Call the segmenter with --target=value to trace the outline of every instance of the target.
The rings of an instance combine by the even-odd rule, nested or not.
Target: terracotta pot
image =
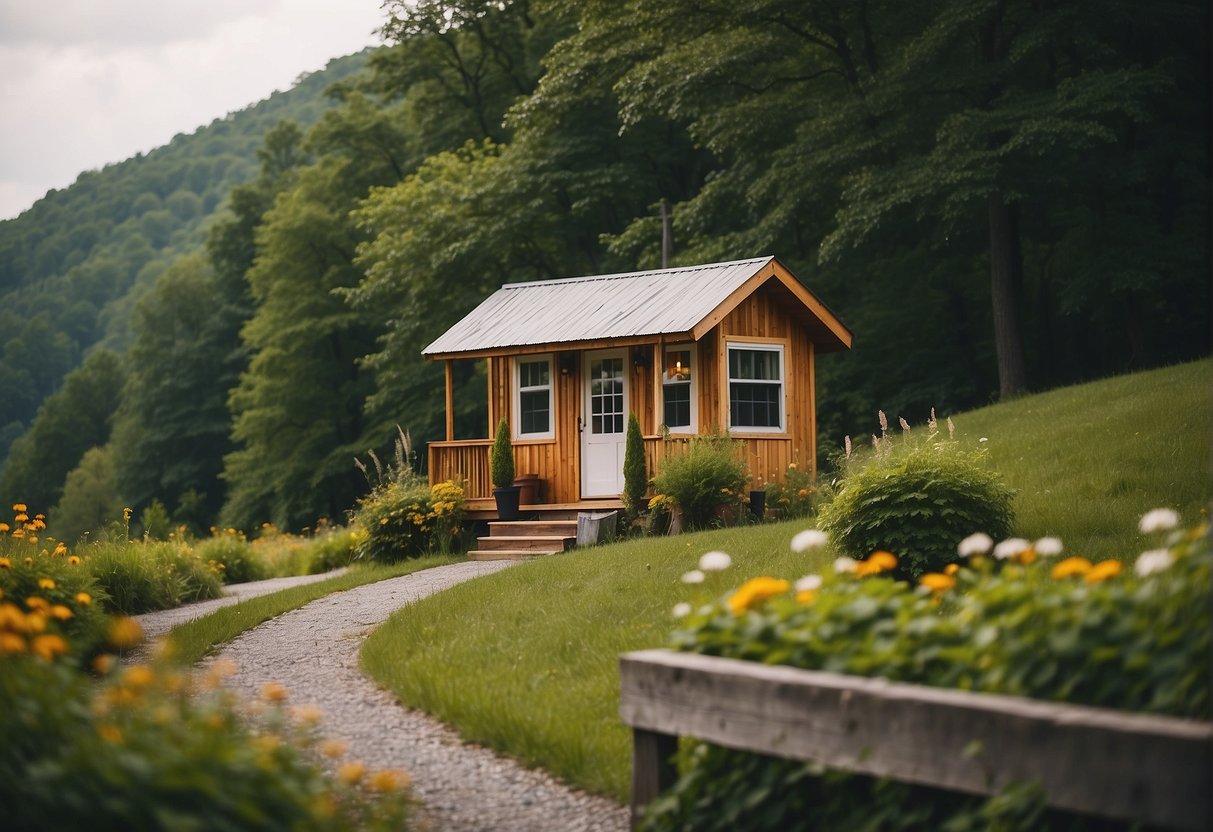
[[[535,505],[540,503],[542,499],[542,481],[538,474],[522,474],[514,479],[513,485],[521,489],[519,505]]]

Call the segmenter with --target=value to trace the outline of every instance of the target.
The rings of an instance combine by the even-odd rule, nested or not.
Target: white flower
[[[676,604],[672,611],[672,616],[677,619],[682,618],[690,614],[692,608],[690,604],[685,602]]]
[[[1037,554],[1042,557],[1054,557],[1060,555],[1063,550],[1063,543],[1059,538],[1053,537],[1042,537],[1032,545]]]
[[[965,538],[958,544],[957,549],[958,554],[962,557],[969,557],[973,555],[983,555],[989,552],[994,545],[991,537],[985,533],[977,532]]]
[[[993,552],[995,558],[1000,559],[1014,558],[1032,546],[1027,540],[1019,538],[1011,538],[1002,541],[995,546]]]
[[[1139,523],[1139,529],[1142,534],[1150,534],[1175,528],[1179,522],[1179,515],[1174,510],[1167,508],[1156,508],[1143,515]]]
[[[697,569],[696,570],[692,570],[684,574],[681,579],[682,582],[688,584],[697,584],[701,583],[705,580],[705,576],[703,572]]]
[[[1143,577],[1169,568],[1174,563],[1174,557],[1168,549],[1156,549],[1143,552],[1138,556],[1134,567],[1136,574]]]
[[[790,547],[793,552],[800,553],[817,549],[825,546],[828,541],[828,537],[825,532],[815,529],[806,529],[796,534],[791,541]]]
[[[700,557],[699,564],[700,569],[706,572],[713,571],[722,571],[730,567],[732,562],[730,556],[726,553],[722,551],[711,551]]]
[[[816,591],[822,586],[823,580],[821,576],[816,574],[801,577],[795,584],[795,588],[797,592],[810,591]]]
[[[854,559],[844,556],[838,558],[834,561],[833,568],[836,573],[852,573],[856,571],[857,563]]]

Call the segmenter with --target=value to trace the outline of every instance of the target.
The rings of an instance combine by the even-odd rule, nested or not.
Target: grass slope
[[[449,556],[432,556],[389,565],[356,566],[346,573],[326,580],[294,587],[241,601],[175,627],[169,633],[169,655],[176,661],[192,665],[218,646],[226,643],[255,626],[327,595],[344,591],[368,584],[455,562],[460,559]]]
[[[370,674],[407,704],[424,709],[457,726],[464,735],[543,768],[583,788],[626,801],[630,786],[630,736],[618,719],[617,657],[620,652],[663,645],[671,627],[670,608],[679,601],[696,599],[696,591],[678,581],[707,549],[723,549],[734,557],[734,567],[698,591],[700,597],[724,591],[749,577],[764,573],[791,579],[819,569],[834,555],[823,552],[811,557],[790,554],[788,543],[803,521],[673,537],[638,540],[536,561],[453,588],[394,615],[363,647],[363,663]],[[1050,392],[954,417],[960,434],[988,438],[992,463],[1018,491],[1016,532],[1030,537],[1049,533],[1061,536],[1070,550],[1096,557],[1137,554],[1135,522],[1141,511],[1163,504],[1180,509],[1188,522],[1196,521],[1209,494],[1210,361],[1204,361]]]

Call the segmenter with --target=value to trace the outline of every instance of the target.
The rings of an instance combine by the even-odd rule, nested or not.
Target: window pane
[[[546,361],[519,363],[519,379],[521,388],[544,386],[548,386],[550,379],[550,364]]]
[[[781,427],[779,402],[781,385],[765,383],[744,383],[732,382],[730,386],[730,422],[733,427]]]
[[[668,350],[666,354],[665,369],[663,381],[668,384],[680,382],[689,382],[691,378],[691,354],[690,349],[684,350]]]
[[[690,427],[690,384],[671,384],[664,389],[664,422],[667,427]]]
[[[550,429],[549,395],[547,391],[525,391],[520,394],[521,425],[520,434],[547,433]]]

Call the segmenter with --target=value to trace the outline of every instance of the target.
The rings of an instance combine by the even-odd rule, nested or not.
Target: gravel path
[[[287,687],[292,705],[317,705],[325,712],[319,728],[324,735],[346,741],[350,749],[347,759],[359,759],[371,768],[400,767],[411,772],[414,794],[423,802],[420,824],[437,832],[507,830],[546,832],[627,830],[629,810],[609,800],[575,791],[541,771],[528,769],[485,748],[464,743],[455,732],[430,716],[404,707],[360,673],[358,653],[363,639],[396,609],[458,583],[508,567],[512,561],[468,562],[434,568],[328,596],[245,632],[211,660],[230,659],[241,669],[227,682],[235,691],[254,699],[267,681],[279,681]]]
[[[225,588],[223,596],[170,609],[135,616],[142,626],[148,644],[165,634],[175,626],[206,615],[215,610],[244,600],[295,586],[313,583],[335,577],[346,572],[346,567],[322,574],[277,578],[231,585]]]

